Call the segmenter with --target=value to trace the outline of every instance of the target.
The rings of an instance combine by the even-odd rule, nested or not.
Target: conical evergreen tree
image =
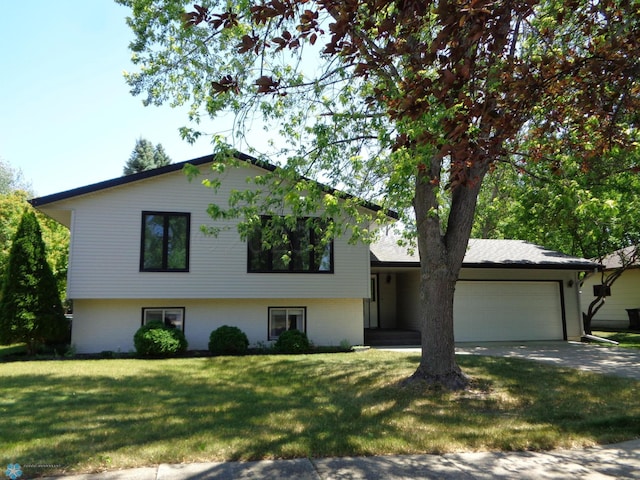
[[[7,344],[17,342],[26,342],[29,353],[34,353],[39,345],[49,342],[58,342],[65,336],[67,325],[56,282],[50,267],[46,260],[45,247],[38,222],[34,212],[25,210],[13,240],[0,298],[0,344]]]
[[[155,146],[148,140],[141,138],[136,141],[134,149],[131,154],[123,169],[123,174],[128,175],[138,173],[167,165],[171,163],[171,159],[166,153],[161,144]]]
[[[155,147],[153,156],[154,160],[154,168],[165,166],[170,164],[172,160],[167,154],[161,144],[157,144]]]

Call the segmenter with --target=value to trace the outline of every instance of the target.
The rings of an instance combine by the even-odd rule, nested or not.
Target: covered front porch
[[[421,338],[416,301],[418,297],[417,286],[420,272],[415,268],[401,269],[372,268],[371,279],[371,290],[370,299],[365,300],[364,331],[364,340],[366,345],[379,346],[417,346],[421,344]]]

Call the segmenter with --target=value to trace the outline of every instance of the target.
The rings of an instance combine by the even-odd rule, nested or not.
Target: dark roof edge
[[[187,161],[170,164],[166,166],[129,175],[125,175],[112,179],[45,196],[36,198],[29,200],[30,204],[35,207],[42,206],[51,203],[83,195],[100,191],[106,189],[119,186],[181,170],[187,164],[191,164],[196,166],[212,162],[214,157],[212,154]]]
[[[463,263],[461,268],[480,269],[532,269],[549,270],[590,271],[599,270],[602,268],[594,264],[593,266],[585,264],[548,264],[526,263]],[[420,268],[420,262],[395,262],[397,261],[388,262],[375,260],[371,262],[371,267],[404,268]]]
[[[600,270],[601,266],[598,264],[576,263],[552,264],[554,263],[463,263],[462,268],[470,268],[474,269],[479,268],[485,268],[530,269],[530,268],[545,270],[569,270],[586,272],[589,271]]]
[[[181,170],[187,164],[198,166],[215,161],[215,154],[208,155],[185,161],[134,174],[127,175],[50,195],[34,198],[27,201],[33,206],[37,207],[106,189],[119,186]],[[233,153],[237,159],[271,172],[276,171],[278,167],[241,152]],[[357,197],[320,183],[316,182],[325,193],[349,199],[357,199]],[[375,212],[382,211],[383,208],[369,201],[361,200],[363,207]],[[384,212],[389,218],[399,219],[398,213],[388,210]],[[310,180],[305,177],[301,177],[305,180]]]

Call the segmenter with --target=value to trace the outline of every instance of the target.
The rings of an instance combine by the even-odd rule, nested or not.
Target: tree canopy
[[[0,195],[4,195],[14,191],[19,190],[30,192],[31,188],[29,184],[24,179],[21,171],[12,167],[9,163],[0,158]]]
[[[273,140],[281,168],[275,173],[289,183],[274,196],[263,184],[250,186],[254,193],[233,196],[231,206],[211,209],[217,219],[230,212],[252,222],[257,212],[279,202],[287,205],[293,216],[309,211],[335,216],[334,203],[303,178],[328,182],[364,200],[372,200],[398,211],[408,233],[415,237],[421,261],[421,289],[422,361],[413,378],[464,389],[468,381],[454,360],[453,295],[472,227],[478,194],[485,178],[501,162],[510,162],[520,168],[539,163],[552,170],[563,167],[565,156],[581,159],[579,172],[586,172],[603,162],[615,162],[637,146],[640,60],[638,56],[640,8],[620,0],[498,0],[325,0],[211,1],[195,3],[179,0],[117,0],[132,9],[128,21],[136,37],[130,47],[139,70],[126,76],[134,94],[144,94],[146,104],[170,103],[191,105],[190,118],[197,122],[202,114],[214,117],[228,111],[235,114],[237,132],[247,138],[250,122],[259,117]],[[184,128],[183,135],[188,139],[200,134],[196,128]],[[303,203],[296,192],[308,192]]]
[[[7,163],[0,162],[0,185],[4,185],[5,190],[0,189],[0,280],[4,276],[8,263],[9,254],[13,239],[25,209],[33,210],[26,200],[33,195],[29,190],[30,186],[22,177],[20,171],[13,168]],[[67,269],[68,259],[69,233],[68,229],[49,217],[36,212],[41,228],[43,238],[47,248],[47,258],[57,282],[61,297],[65,298]]]
[[[160,143],[155,146],[148,140],[141,138],[136,141],[135,146],[123,169],[123,174],[128,175],[168,165],[173,161],[166,153]]]

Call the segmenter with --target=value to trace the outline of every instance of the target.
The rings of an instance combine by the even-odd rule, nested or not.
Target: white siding
[[[334,274],[247,274],[247,246],[239,238],[234,223],[219,226],[229,227],[215,237],[202,234],[200,226],[213,224],[206,211],[208,204],[216,202],[225,207],[229,190],[247,188],[246,177],[262,172],[254,167],[231,169],[226,175],[222,188],[217,196],[197,180],[190,183],[182,172],[175,172],[59,202],[54,206],[58,210],[66,208],[73,211],[68,296],[73,299],[144,298],[170,299],[179,298],[362,298],[368,297],[369,269],[368,246],[361,244],[350,246],[345,238],[336,239],[334,245]],[[189,273],[140,272],[141,211],[191,212],[190,269]]]
[[[268,344],[268,307],[306,307],[306,328],[308,337],[314,344],[322,346],[339,345],[344,339],[354,346],[363,343],[362,315],[362,299],[323,300],[319,299],[278,299],[210,300],[176,299],[167,302],[154,299],[142,300],[78,300],[74,302],[74,316],[72,334],[72,343],[79,353],[94,353],[106,350],[124,352],[134,351],[133,336],[141,324],[142,307],[185,307],[185,334],[191,350],[207,350],[210,332],[222,325],[235,325],[246,333],[252,346],[261,343]]]
[[[626,271],[615,281],[611,288],[611,296],[607,297],[605,304],[598,312],[595,316],[592,323],[592,327],[625,328],[629,326],[629,319],[626,309],[636,308],[640,308],[640,269],[635,268]],[[595,298],[593,295],[593,286],[597,284],[601,284],[601,278],[600,274],[591,274],[585,281],[582,287],[581,303],[583,311],[587,310],[589,305]]]

